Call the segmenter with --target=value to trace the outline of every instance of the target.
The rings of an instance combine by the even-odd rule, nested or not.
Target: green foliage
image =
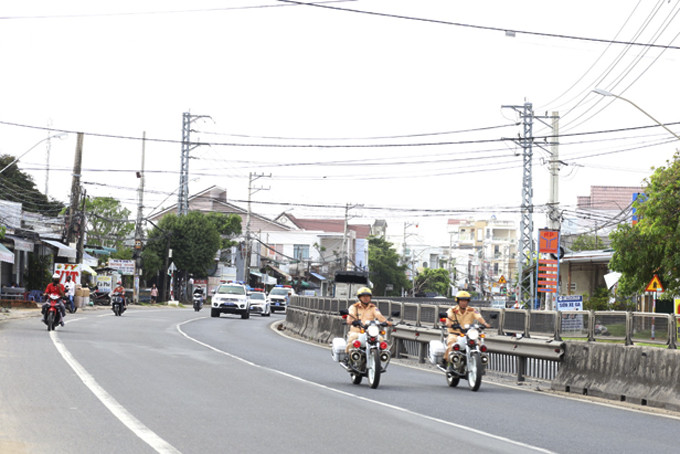
[[[435,292],[439,295],[447,295],[449,287],[450,280],[448,271],[442,268],[434,269],[427,268],[416,276],[416,281],[415,285],[416,293],[420,293]]]
[[[36,253],[30,253],[29,257],[27,269],[24,274],[24,280],[27,290],[38,290],[43,291],[51,280],[52,272],[52,255],[40,255]]]
[[[392,244],[381,237],[369,237],[369,244],[370,279],[374,285],[373,291],[374,295],[381,296],[399,296],[401,293],[401,289],[411,287],[405,273],[406,266],[399,264],[400,258]],[[392,290],[386,292],[386,287],[389,283],[393,286]]]
[[[217,252],[222,248],[230,246],[232,236],[241,232],[241,218],[236,215],[227,215],[220,213],[204,213],[193,211],[184,216],[178,216],[174,214],[168,214],[159,221],[158,226],[149,232],[148,240],[142,254],[144,277],[149,280],[160,271],[164,272],[164,259],[168,253],[168,248],[173,250],[172,260],[177,268],[198,278],[205,278],[213,267]]]
[[[602,247],[602,243],[599,241],[597,236],[593,235],[588,235],[584,234],[577,237],[574,241],[571,247],[572,251],[584,251],[595,250]]]
[[[62,210],[64,206],[61,202],[50,200],[42,193],[37,188],[31,176],[20,170],[15,162],[2,173],[3,184],[0,188],[0,199],[15,202],[22,203],[23,210],[38,213],[49,216],[57,216]],[[0,169],[4,168],[16,158],[10,155],[2,155],[0,158]]]
[[[134,257],[134,253],[132,248],[123,247],[116,249],[116,252],[112,253],[110,257],[110,258],[124,260],[132,260]]]
[[[619,282],[618,293],[622,295],[631,295],[643,291],[654,275],[658,274],[667,292],[677,295],[680,290],[680,220],[680,162],[678,152],[672,160],[667,162],[667,166],[658,168],[650,178],[646,191],[647,199],[643,202],[634,202],[640,219],[637,225],[621,225],[610,235],[615,252],[610,263],[610,268],[623,274]]]
[[[605,287],[596,288],[591,297],[584,296],[583,306],[584,310],[604,311],[609,309],[609,301],[611,296],[609,290]]]
[[[123,244],[126,237],[134,230],[135,226],[134,222],[127,221],[131,211],[122,207],[118,200],[110,197],[101,197],[89,198],[85,199],[85,208],[87,215],[88,224],[87,233],[88,245],[93,246],[104,246],[119,249],[123,248]]]

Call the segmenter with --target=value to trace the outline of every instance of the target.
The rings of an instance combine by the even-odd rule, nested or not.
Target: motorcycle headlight
[[[478,330],[473,328],[474,329],[469,329],[467,333],[467,336],[469,340],[477,340],[479,337],[479,332]]]
[[[370,337],[377,337],[379,334],[379,328],[375,325],[370,325],[368,328],[367,332]]]

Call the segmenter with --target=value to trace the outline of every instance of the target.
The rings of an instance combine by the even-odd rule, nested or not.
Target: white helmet
[[[61,275],[60,274],[55,272],[52,276],[53,281],[55,279],[59,280],[61,277]]]

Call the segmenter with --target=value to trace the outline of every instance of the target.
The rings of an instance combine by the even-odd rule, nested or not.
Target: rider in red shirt
[[[63,285],[59,283],[61,277],[59,273],[54,273],[52,277],[52,281],[47,286],[44,293],[45,296],[56,295],[63,298],[65,295],[65,290]],[[62,300],[60,298],[58,305],[61,315],[61,319],[60,323],[64,327],[65,307]],[[42,309],[43,315],[47,315],[47,307],[49,307],[49,302],[43,305]],[[42,320],[46,322],[45,318]]]

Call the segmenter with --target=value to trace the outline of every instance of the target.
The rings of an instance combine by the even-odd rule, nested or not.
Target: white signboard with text
[[[583,311],[583,295],[571,295],[569,296],[557,296],[556,307],[558,311]],[[562,314],[562,332],[574,331],[579,332],[584,329],[583,315],[575,314]]]
[[[109,259],[108,262],[109,267],[117,270],[120,274],[125,275],[134,275],[135,267],[135,261],[133,260]]]
[[[81,284],[81,275],[82,277],[81,264],[56,263],[54,272],[60,275],[60,283],[65,284],[67,276],[71,276],[71,281],[78,285]]]

